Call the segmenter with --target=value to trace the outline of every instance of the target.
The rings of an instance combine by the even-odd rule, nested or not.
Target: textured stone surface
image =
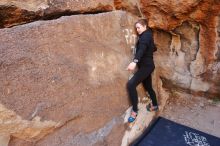
[[[166,88],[170,89],[174,88],[183,90],[189,93],[198,94],[203,96],[207,96],[212,98],[215,97],[219,97],[219,93],[220,87],[217,80],[219,79],[219,63],[217,60],[212,62],[208,65],[204,57],[201,52],[199,37],[199,31],[196,25],[188,23],[184,23],[175,29],[171,32],[161,31],[158,30],[154,32],[155,41],[158,47],[158,51],[155,55],[155,61],[157,65],[158,71],[158,76],[166,79],[164,84]],[[166,81],[170,79],[170,82]],[[213,56],[215,55],[213,52]]]
[[[188,21],[192,22],[196,22],[200,24],[199,45],[200,51],[203,58],[204,58],[206,67],[216,59],[214,53],[216,49],[216,37],[217,19],[220,14],[220,1],[212,0],[206,0],[202,1],[198,0],[194,0],[190,1],[184,0],[177,1],[173,0],[166,1],[160,0],[152,1],[154,0],[141,0],[142,8],[144,14],[149,20],[149,25],[154,28],[157,28],[165,30],[174,30],[178,26],[182,25],[183,22]]]
[[[124,10],[133,14],[140,17],[140,16],[144,16],[143,15],[141,11],[140,4],[139,0],[114,0],[115,9],[120,10]]]
[[[8,146],[9,141],[10,139],[10,135],[0,135],[0,145],[3,146]]]
[[[177,87],[189,92],[196,93],[211,97],[219,97],[220,86],[216,82],[219,77],[219,61],[218,57],[219,49],[219,29],[220,1],[210,0],[201,1],[197,0],[188,1],[184,0],[178,1],[171,0],[167,1],[159,0],[141,0],[142,10],[145,15],[149,20],[149,25],[156,29],[162,29],[164,31],[156,31],[155,35],[155,39],[159,49],[156,59],[158,63],[158,67],[161,68],[161,72],[160,76],[169,80],[171,80],[173,85],[177,85]],[[170,34],[165,35],[164,30]],[[171,41],[169,39],[171,35]]]
[[[36,117],[34,118],[30,121],[22,119],[20,116],[16,115],[16,113],[8,109],[2,105],[0,103],[0,118],[1,116],[0,123],[0,144],[6,146],[7,146],[8,141],[10,138],[11,133],[12,135],[22,139],[33,140],[31,141],[36,141],[40,139],[52,131],[60,125],[58,122],[48,121],[41,121],[40,117]]]
[[[196,129],[215,136],[220,137],[220,115],[219,117],[220,109],[220,102],[200,97],[196,97],[191,95],[192,94],[187,94],[179,92],[173,91],[174,96],[169,99],[167,103],[168,106],[166,106],[162,114],[162,116],[176,122]]]
[[[114,1],[112,0],[49,0],[51,1],[43,0],[27,0],[23,1],[17,0],[10,1],[12,0],[2,0],[0,3],[0,28],[9,27],[38,20],[41,19],[53,19],[59,17],[63,15],[69,15],[85,13],[96,13],[112,11],[114,8]]]
[[[52,7],[50,8],[56,8],[62,10],[66,10],[86,12],[95,12],[107,10],[113,10],[114,5],[113,0],[51,0],[47,3]]]
[[[144,13],[149,19],[149,23],[151,27],[164,29],[165,30],[171,30],[182,24],[183,21],[190,20],[195,21],[201,23],[202,25],[209,26],[213,26],[211,22],[208,21],[212,20],[215,16],[219,15],[219,8],[220,2],[215,0],[203,0],[205,1],[197,0],[178,0],[180,1],[172,0],[165,1],[163,0],[140,0],[142,5],[142,9]]]
[[[1,41],[0,54],[0,101],[8,111],[13,112],[15,117],[20,117],[20,127],[4,129],[5,124],[1,125],[0,139],[7,146],[9,134],[11,137],[10,146],[29,146],[33,145],[42,146],[49,144],[66,146],[73,145],[120,145],[122,137],[131,140],[135,134],[134,129],[128,134],[123,137],[124,128],[122,122],[121,115],[128,106],[125,84],[129,75],[125,70],[127,64],[131,58],[134,48],[136,37],[133,26],[135,16],[146,16],[149,20],[149,24],[154,30],[154,36],[158,49],[155,55],[156,69],[153,75],[153,81],[162,109],[166,104],[167,98],[172,95],[175,90],[205,97],[220,98],[220,10],[220,0],[178,0],[139,0],[54,0],[34,0],[28,1],[10,0],[0,0],[0,28],[14,26],[13,28],[0,30]],[[36,129],[31,123],[38,117],[42,119],[38,123],[52,121],[56,124],[49,131],[41,132],[48,128]],[[129,12],[132,16],[119,12],[103,14],[99,13],[116,10],[123,10]],[[39,21],[21,26],[15,26],[41,19],[49,21]],[[9,127],[15,124],[12,119]],[[147,95],[140,93],[139,98]],[[85,14],[99,14],[94,16]],[[68,17],[66,15],[78,15]],[[138,86],[138,90],[143,89]],[[120,127],[118,131],[114,130]],[[41,137],[45,138],[39,141]]]
[[[143,15],[140,9],[140,5],[139,0],[136,1],[132,0],[49,0],[51,1],[43,0],[31,0],[27,1],[27,0],[22,1],[18,0],[2,0],[0,3],[0,28],[9,27],[43,19],[44,20],[59,18],[59,17],[67,15],[89,14],[93,14],[107,12],[115,10],[124,10],[136,16],[143,16]]]
[[[49,143],[54,146],[62,145],[65,146],[72,145],[77,141],[82,141],[88,137],[91,137],[91,142],[89,138],[87,143],[95,143],[101,141],[111,133],[112,128],[122,123],[118,120],[111,122],[114,118],[118,119],[128,107],[128,99],[126,93],[125,87],[128,77],[127,71],[125,69],[129,61],[130,51],[129,46],[133,41],[130,42],[130,37],[132,40],[132,35],[127,34],[133,26],[134,18],[121,11],[117,12],[102,14],[78,16],[69,16],[46,22],[40,21],[16,27],[0,30],[0,36],[5,36],[1,38],[0,56],[0,62],[1,97],[0,101],[9,109],[14,111],[24,119],[30,120],[37,116],[41,117],[44,120],[52,120],[61,124],[61,127],[37,144],[43,146]],[[107,126],[103,138],[98,131]],[[20,136],[14,135],[12,131],[12,135],[16,137],[22,137],[22,132]],[[25,140],[31,140],[28,134]],[[60,142],[58,137],[64,140]],[[120,143],[121,139],[117,139],[118,143]],[[14,128],[15,132],[20,129]],[[110,122],[110,126],[108,126],[107,122]]]

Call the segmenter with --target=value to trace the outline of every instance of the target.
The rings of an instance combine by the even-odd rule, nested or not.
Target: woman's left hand
[[[130,71],[134,71],[136,67],[136,63],[134,62],[132,62],[128,65],[127,70]]]

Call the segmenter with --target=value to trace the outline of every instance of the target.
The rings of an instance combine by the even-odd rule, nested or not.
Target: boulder
[[[16,0],[10,1],[12,0],[2,0],[0,3],[0,28],[9,27],[26,23],[42,19],[53,19],[58,18],[65,15],[73,15],[85,13],[98,13],[112,11],[114,8],[114,4],[113,0],[92,0],[94,1],[88,0],[52,0],[48,1],[44,0],[23,0],[25,1]]]
[[[219,31],[220,1],[208,0],[203,1],[197,0],[188,1],[184,0],[177,1],[173,0],[168,1],[158,0],[141,0],[141,9],[143,13],[149,20],[149,26],[155,29],[155,40],[159,51],[156,56],[156,60],[159,68],[161,68],[159,77],[169,79],[176,87],[191,93],[195,94],[199,93],[200,95],[213,98],[214,97],[220,97],[219,90],[220,92],[220,87],[216,80],[219,79]]]
[[[30,122],[38,117],[43,122],[49,121],[54,122],[56,126],[50,131],[52,133],[40,140],[43,134],[40,132],[33,134],[30,129],[35,129],[32,124],[24,126],[22,123],[16,127],[14,125],[16,121],[9,118],[10,126],[14,127],[13,131],[8,130],[4,134],[11,135],[13,138],[9,145],[15,145],[16,138],[29,141],[41,146],[48,145],[58,146],[83,145],[107,142],[109,144],[113,142],[119,144],[122,139],[112,139],[111,137],[117,135],[122,138],[124,127],[119,125],[123,124],[123,120],[122,115],[129,106],[125,86],[128,79],[128,72],[125,70],[131,58],[131,49],[134,44],[135,40],[133,29],[133,24],[136,19],[125,12],[117,11],[107,13],[92,15],[88,15],[66,16],[56,20],[46,21],[39,21],[11,28],[7,28],[0,30],[1,41],[0,39],[0,78],[1,82],[0,86],[1,94],[0,102],[8,109],[13,112],[23,120]],[[114,126],[119,126],[120,134],[115,130]],[[0,132],[4,132],[3,128]],[[25,130],[29,132],[24,133]]]

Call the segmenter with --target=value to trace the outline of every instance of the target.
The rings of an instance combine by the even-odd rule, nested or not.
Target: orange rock
[[[42,19],[53,19],[58,18],[65,15],[71,15],[87,13],[92,13],[90,14],[96,13],[113,11],[114,9],[114,4],[113,0],[98,0],[94,1],[88,0],[64,0],[66,1],[58,0],[52,0],[48,1],[42,0],[33,0],[29,1],[25,0],[25,1],[16,0],[12,1],[8,0],[4,0],[0,2],[0,28],[9,27],[16,25],[18,25],[35,21]]]
[[[0,30],[0,36],[5,36],[0,39],[0,77],[1,83],[0,102],[27,121],[36,116],[42,117],[42,120],[52,120],[62,125],[59,129],[38,143],[39,146],[48,145],[59,146],[78,145],[73,142],[81,142],[87,145],[93,144],[115,136],[122,137],[124,128],[122,125],[119,133],[112,131],[115,126],[123,124],[123,120],[114,121],[114,118],[121,119],[121,116],[129,106],[125,86],[128,79],[128,73],[125,69],[130,60],[131,50],[131,46],[134,44],[135,36],[133,29],[133,25],[135,18],[122,11],[113,12],[93,15],[87,15],[67,16],[51,21],[39,21],[24,25]],[[12,135],[20,138],[24,137],[29,141],[39,140],[34,138],[40,136],[28,129],[24,133],[15,128],[15,132]],[[121,139],[114,139],[114,143],[120,146]],[[65,140],[60,145],[58,136]],[[103,128],[108,129],[101,133],[97,131]],[[112,120],[110,128],[108,124]],[[87,136],[93,138],[87,140]],[[34,133],[35,137],[30,138]]]
[[[210,17],[214,17],[218,15],[219,15],[220,3],[219,1],[211,0],[207,0],[203,1],[195,0],[190,1],[184,0],[177,1],[175,0],[163,1],[165,0],[141,0],[142,8],[142,10],[145,15],[149,20],[151,25],[151,27],[156,28],[167,30],[171,30],[185,21],[194,21],[202,23],[205,23],[208,16],[208,20]],[[157,19],[159,15],[160,16],[158,21]]]

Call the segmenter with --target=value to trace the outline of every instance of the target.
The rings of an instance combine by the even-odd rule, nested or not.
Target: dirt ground
[[[202,97],[195,97],[189,94],[175,93],[168,101],[164,110],[161,114],[162,117],[169,119],[176,122],[196,129],[215,136],[220,137],[220,100],[216,98],[210,99],[209,99]]]

